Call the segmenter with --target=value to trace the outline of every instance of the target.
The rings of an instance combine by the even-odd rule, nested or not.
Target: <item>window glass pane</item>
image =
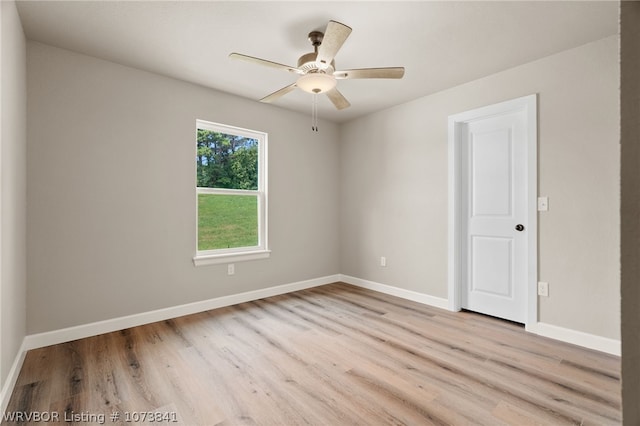
[[[258,246],[258,197],[254,195],[238,195],[198,194],[198,251],[244,247]]]
[[[227,134],[204,129],[197,129],[197,187],[220,188],[251,190],[258,190],[258,140],[241,136]]]

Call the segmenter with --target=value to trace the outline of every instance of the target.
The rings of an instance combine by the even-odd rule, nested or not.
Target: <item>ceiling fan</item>
[[[308,38],[314,48],[314,52],[304,54],[298,59],[297,67],[287,65],[237,53],[230,53],[231,58],[259,64],[287,71],[299,75],[296,82],[278,90],[261,99],[260,102],[272,102],[297,88],[313,94],[325,93],[338,110],[349,107],[350,103],[336,88],[337,80],[348,79],[367,79],[372,78],[401,79],[404,74],[404,67],[370,68],[358,69],[336,70],[334,58],[352,31],[350,27],[335,21],[329,21],[324,33],[317,31],[310,32]]]

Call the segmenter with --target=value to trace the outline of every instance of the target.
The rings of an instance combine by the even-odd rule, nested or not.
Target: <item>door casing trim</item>
[[[525,326],[529,328],[538,323],[538,300],[537,291],[538,267],[537,167],[537,94],[533,94],[449,116],[448,121],[448,306],[451,311],[461,311],[462,278],[466,272],[466,267],[461,260],[461,250],[465,247],[464,240],[467,235],[461,230],[466,229],[462,212],[466,211],[462,207],[466,201],[462,198],[461,165],[461,130],[464,124],[480,119],[515,111],[525,111],[527,123],[526,135],[527,141],[527,219],[522,221],[528,231],[527,246],[528,257],[526,302],[527,310]]]

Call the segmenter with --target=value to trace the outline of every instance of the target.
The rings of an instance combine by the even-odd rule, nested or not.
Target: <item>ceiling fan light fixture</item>
[[[319,72],[308,73],[298,78],[296,85],[298,87],[306,92],[314,94],[323,93],[329,91],[335,87],[337,83],[336,79],[331,75]]]

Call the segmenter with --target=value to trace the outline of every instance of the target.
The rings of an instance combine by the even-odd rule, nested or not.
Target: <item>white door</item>
[[[530,133],[529,112],[526,108],[503,105],[502,109],[479,110],[477,115],[467,115],[468,119],[458,120],[456,125],[457,161],[458,182],[456,198],[459,202],[457,206],[458,264],[459,307],[486,314],[522,323],[528,322],[530,286],[536,284],[530,280],[531,239],[536,239],[535,214],[531,215],[530,202],[536,198],[530,196],[529,171]]]

